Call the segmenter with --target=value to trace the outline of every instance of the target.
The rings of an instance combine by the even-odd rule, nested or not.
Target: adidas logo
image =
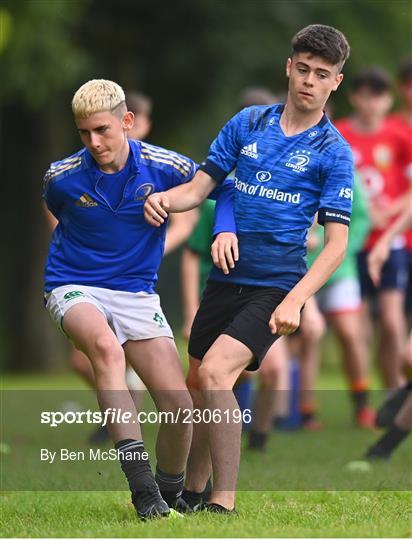
[[[98,206],[98,203],[93,200],[87,193],[84,193],[75,203],[75,205],[82,207],[93,207]]]
[[[240,153],[245,155],[254,159],[256,159],[258,158],[257,147],[257,142],[254,142],[254,143],[247,145],[242,148]]]

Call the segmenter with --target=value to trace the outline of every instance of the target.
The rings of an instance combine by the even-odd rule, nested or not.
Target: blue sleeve
[[[323,225],[327,222],[339,222],[349,226],[352,208],[354,177],[354,170],[352,153],[350,149],[347,145],[343,145],[339,150],[332,155],[326,162],[322,170],[322,175],[323,185],[318,213],[318,222]]]
[[[173,173],[170,179],[171,180],[170,185],[167,189],[174,187],[187,182],[191,180],[194,176],[198,169],[198,164],[192,160],[184,156],[177,153],[170,152],[171,158],[173,161]]]
[[[232,232],[236,234],[237,231],[234,213],[234,187],[233,178],[229,178],[220,186],[215,189],[212,193],[216,193],[217,196],[215,209],[213,235],[214,236],[222,232]]]
[[[247,117],[249,109],[244,109],[229,120],[221,130],[216,138],[211,145],[207,159],[204,163],[201,164],[200,169],[209,175],[220,185],[229,173],[235,168],[240,151],[242,147],[243,134],[247,121]]]
[[[60,221],[60,210],[62,206],[62,201],[59,201],[58,193],[56,189],[55,182],[53,182],[52,177],[51,168],[46,173],[43,179],[42,190],[42,197],[51,213]]]

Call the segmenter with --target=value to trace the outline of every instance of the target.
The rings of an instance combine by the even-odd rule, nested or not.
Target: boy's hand
[[[170,207],[169,200],[167,196],[164,192],[160,192],[152,195],[148,197],[145,203],[144,208],[144,216],[147,222],[151,225],[156,227],[160,227],[168,216],[168,211]]]
[[[269,322],[269,326],[272,334],[287,335],[296,331],[300,323],[300,316],[302,305],[291,299],[286,296],[284,300],[280,303],[272,314]]]
[[[371,278],[375,286],[379,286],[381,280],[381,276],[382,268],[384,264],[388,258],[390,253],[390,242],[381,239],[372,250],[369,254],[367,258],[368,271]]]
[[[229,268],[232,269],[235,267],[235,262],[239,260],[238,242],[236,234],[227,232],[217,234],[217,236],[211,247],[211,253],[214,264],[223,271],[225,275],[229,274]]]

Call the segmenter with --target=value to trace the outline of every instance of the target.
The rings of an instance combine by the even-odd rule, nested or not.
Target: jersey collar
[[[129,143],[130,151],[132,155],[131,166],[131,173],[134,175],[138,173],[140,168],[140,150],[141,146],[140,141],[129,139]],[[83,158],[86,167],[96,180],[97,179],[102,176],[102,172],[97,166],[95,161],[89,151],[85,148],[82,150],[84,151]]]
[[[320,121],[314,126],[308,129],[313,129],[317,127],[322,128],[327,124],[329,120],[325,112],[324,112],[322,117]],[[285,108],[285,104],[283,103],[276,106],[275,113],[279,115],[279,119]]]

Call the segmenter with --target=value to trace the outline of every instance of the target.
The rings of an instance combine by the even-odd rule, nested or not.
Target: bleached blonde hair
[[[82,119],[87,118],[96,113],[101,112],[109,111],[113,112],[120,104],[125,103],[125,94],[120,85],[112,81],[103,79],[93,79],[82,85],[75,93],[72,100],[72,110],[75,117]]]

